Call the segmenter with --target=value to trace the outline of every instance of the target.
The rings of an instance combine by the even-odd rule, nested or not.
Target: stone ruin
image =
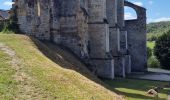
[[[143,72],[147,71],[147,65],[146,32],[146,9],[124,0],[13,0],[14,4],[12,9],[15,9],[19,27],[20,31],[28,35],[36,37],[41,40],[47,40],[52,41],[57,44],[64,46],[68,48],[81,59],[84,63],[88,64],[89,69],[96,73],[100,77],[112,79],[116,76],[125,77],[132,72]],[[124,7],[126,6],[131,7],[136,11],[137,15],[137,19],[131,20],[124,20]]]

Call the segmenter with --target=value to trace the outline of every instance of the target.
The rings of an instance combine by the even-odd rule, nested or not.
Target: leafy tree
[[[153,68],[160,68],[160,61],[159,63],[158,58],[157,60],[155,56],[151,56],[148,60],[148,67]]]
[[[156,42],[155,48],[154,49],[154,53],[155,55],[158,59],[159,60],[162,67],[162,68],[166,69],[170,69],[170,31],[166,32],[168,33],[165,33],[161,36],[160,36]]]
[[[152,49],[148,47],[147,48],[147,58],[149,59],[152,55]]]
[[[147,34],[148,32],[147,36],[147,40],[150,41],[156,41],[158,37],[165,33],[167,33],[170,29],[170,21],[167,21],[163,22],[151,23],[147,25]]]
[[[20,31],[19,32],[19,27],[17,23],[18,21],[16,13],[17,13],[15,8],[13,11],[13,12],[12,16],[7,20],[4,22],[3,21],[3,25],[2,23],[0,27],[0,32],[5,33],[12,33],[10,32],[15,33],[19,33]]]

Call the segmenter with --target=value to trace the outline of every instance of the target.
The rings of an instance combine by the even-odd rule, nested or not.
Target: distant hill
[[[166,31],[170,30],[170,21],[167,21],[163,22],[151,23],[147,25],[147,33],[159,34],[164,32],[168,32]]]
[[[148,39],[154,38],[159,36],[163,34],[164,33],[165,33],[170,30],[170,21],[165,21],[163,22],[151,23],[147,25],[147,27]]]

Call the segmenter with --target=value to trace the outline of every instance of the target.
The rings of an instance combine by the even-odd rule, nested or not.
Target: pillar
[[[121,28],[125,26],[124,19],[124,0],[117,0],[117,12],[118,24],[120,28],[121,26]]]
[[[106,10],[106,0],[89,0],[89,34],[90,40],[89,45],[90,43],[90,48],[89,52],[91,60],[93,67],[95,67],[96,73],[99,76],[105,78],[113,79],[114,77],[114,61],[109,55],[110,50],[109,39],[109,24],[107,23]]]

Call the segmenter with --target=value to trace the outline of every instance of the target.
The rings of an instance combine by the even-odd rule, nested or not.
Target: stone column
[[[125,70],[126,63],[125,65],[126,60],[125,56],[122,52],[122,51],[126,51],[127,46],[125,45],[127,44],[126,41],[126,34],[123,33],[127,33],[126,32],[122,30],[125,25],[124,22],[124,0],[107,0],[107,16],[109,20],[110,32],[110,42],[111,54],[113,55],[115,62],[114,67],[115,65],[115,75],[118,76],[125,77],[125,72],[126,68]],[[125,47],[123,50],[122,47]]]
[[[117,0],[117,11],[118,23],[119,27],[124,27],[125,26],[124,19],[124,0]]]
[[[106,18],[106,0],[89,0],[89,31],[91,48],[90,52],[90,56],[94,58],[94,57],[97,58],[105,58],[106,56],[106,37],[108,33],[106,33],[108,29],[106,28],[108,28],[108,24],[105,22],[104,21]]]
[[[90,54],[91,62],[94,68],[93,70],[96,70],[96,74],[101,77],[106,78],[113,79],[114,77],[114,60],[109,57],[110,46],[109,43],[109,24],[107,23],[106,12],[106,0],[89,0],[89,35],[90,39],[89,43],[90,47],[89,54]]]
[[[107,7],[106,5],[107,9],[106,7],[107,12],[106,10],[107,14],[107,17],[109,25],[109,27],[114,27],[117,23],[117,0],[107,0],[106,3]]]
[[[88,1],[89,7],[89,22],[103,22],[103,19],[106,18],[106,0],[90,0]]]
[[[126,74],[130,74],[132,72],[131,69],[132,71],[131,66],[131,56],[130,55],[126,55],[125,58],[125,68]]]

